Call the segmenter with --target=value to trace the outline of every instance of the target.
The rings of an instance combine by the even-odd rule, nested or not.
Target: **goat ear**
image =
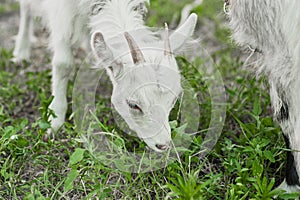
[[[113,62],[113,55],[111,51],[107,45],[106,45],[103,34],[100,32],[95,32],[92,36],[91,41],[91,45],[93,52],[97,58],[106,64],[109,64],[109,62]]]
[[[91,44],[91,45],[93,52],[100,62],[105,67],[108,72],[111,79],[114,80],[122,70],[122,65],[114,60],[113,54],[112,52],[106,44],[103,34],[100,32],[96,32],[92,35]]]
[[[170,45],[173,50],[174,51],[179,50],[185,43],[193,34],[196,26],[197,21],[197,17],[198,18],[196,14],[192,13],[184,23],[178,28],[177,28],[175,32],[174,31],[170,37]]]

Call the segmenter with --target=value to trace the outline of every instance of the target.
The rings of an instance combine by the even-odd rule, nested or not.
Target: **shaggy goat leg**
[[[290,133],[291,129],[290,131],[288,127],[291,125],[290,119],[290,115],[289,106],[287,102],[283,100],[282,105],[280,111],[278,114],[277,119],[281,126],[284,133],[283,135],[285,140],[286,146],[289,151],[287,151],[287,156],[285,176],[285,180],[281,185],[280,187],[285,190],[289,192],[291,192],[298,191],[299,185],[300,187],[299,176],[297,170],[297,165],[295,161],[296,158],[297,160],[297,152],[293,152],[293,150],[297,150],[299,149],[295,149],[297,145],[293,145],[291,144],[296,142],[292,140],[293,136]]]
[[[294,157],[291,151],[287,151],[287,156],[286,173],[286,181],[287,185],[292,186],[296,185],[300,185],[299,181],[299,177],[297,172],[294,160]],[[288,137],[284,135],[284,137],[286,144],[287,148],[290,149],[290,142]]]
[[[294,157],[293,153],[291,151],[287,151],[287,155],[286,172],[286,181],[287,185],[299,185],[299,177],[296,168],[295,164]],[[285,101],[283,101],[282,104],[280,111],[277,117],[277,120],[281,123],[283,124],[289,120],[289,110],[288,103]],[[283,134],[287,149],[291,149],[291,147],[290,140],[288,135]]]

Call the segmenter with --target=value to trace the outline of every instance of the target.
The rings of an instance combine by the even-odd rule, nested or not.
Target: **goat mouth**
[[[151,148],[151,149],[158,153],[162,153],[166,152],[169,148],[167,148],[162,150],[156,147],[154,148],[149,147]]]
[[[147,144],[146,142],[147,146],[146,148],[149,150],[151,150],[158,153],[162,153],[166,152],[170,149],[170,145],[163,145],[157,144],[155,145],[151,144]]]
[[[166,151],[169,147],[169,145],[162,145],[156,144],[155,147],[160,150],[162,151]]]

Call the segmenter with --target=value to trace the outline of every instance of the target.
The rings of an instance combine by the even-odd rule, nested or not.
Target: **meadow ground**
[[[13,36],[17,34],[18,24],[18,4],[9,0],[0,0],[0,199],[167,199],[230,199],[271,199],[275,195],[279,195],[278,199],[295,199],[298,194],[287,194],[275,189],[283,180],[285,172],[285,155],[286,151],[280,128],[273,122],[267,85],[263,77],[258,80],[243,68],[245,58],[249,53],[240,51],[231,40],[226,18],[222,11],[223,0],[207,0],[193,11],[199,15],[199,21],[195,35],[201,38],[201,44],[214,62],[214,69],[221,73],[226,95],[226,119],[220,138],[212,151],[205,158],[198,155],[203,139],[210,125],[212,102],[204,73],[195,71],[193,66],[199,63],[205,67],[205,58],[198,54],[195,63],[189,63],[185,57],[177,57],[182,74],[196,93],[199,100],[199,131],[193,139],[189,149],[183,153],[172,163],[158,170],[151,170],[145,173],[130,173],[104,165],[88,151],[84,148],[78,132],[74,127],[74,123],[71,103],[65,127],[57,134],[54,140],[47,137],[47,130],[49,126],[48,118],[51,113],[48,108],[51,101],[50,89],[51,67],[51,54],[47,47],[47,31],[39,25],[34,32],[38,41],[34,44],[31,62],[18,65],[10,62],[14,42]],[[151,12],[147,19],[148,25],[162,27],[164,22],[170,22],[171,26],[177,23],[180,9],[189,1],[170,0],[162,1],[151,0]],[[106,76],[98,88],[101,94],[97,95],[97,107],[102,129],[117,133],[121,132],[114,121],[110,104],[111,85]],[[139,139],[125,136],[121,140],[122,148],[142,152],[145,145]],[[77,69],[86,53],[80,49],[75,49]],[[182,130],[175,118],[171,120],[173,132]],[[67,97],[71,101],[74,84],[72,80]]]

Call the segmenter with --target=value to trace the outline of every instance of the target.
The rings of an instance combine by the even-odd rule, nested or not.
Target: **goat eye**
[[[138,104],[137,106],[137,104],[133,102],[127,101],[127,103],[130,109],[138,111],[142,113],[143,112],[141,108],[140,108]]]

